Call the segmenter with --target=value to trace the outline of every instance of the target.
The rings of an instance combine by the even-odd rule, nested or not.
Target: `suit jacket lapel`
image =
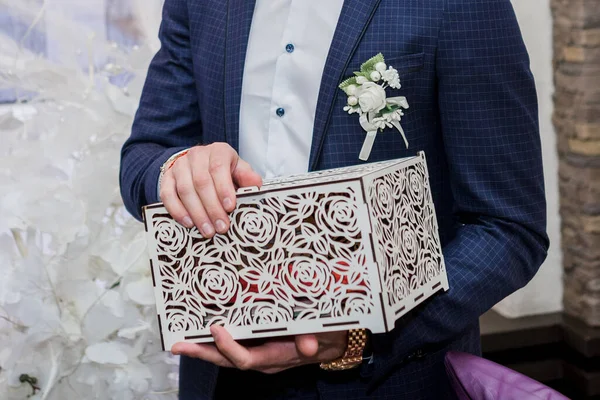
[[[328,56],[323,76],[317,105],[309,166],[311,171],[315,169],[321,152],[326,131],[333,111],[334,101],[339,85],[344,77],[342,75],[347,68],[349,63],[381,0],[346,0],[344,4]]]
[[[249,36],[256,0],[227,0],[227,12],[225,50],[224,81],[225,136],[228,143],[239,152],[239,115],[244,67]]]

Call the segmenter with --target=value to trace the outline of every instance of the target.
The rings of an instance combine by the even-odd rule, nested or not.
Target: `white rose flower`
[[[372,82],[367,82],[357,89],[356,96],[361,109],[364,113],[372,112],[376,113],[382,110],[386,105],[386,95],[385,91],[381,86],[376,84]]]
[[[365,84],[369,82],[368,79],[363,76],[359,76],[356,78],[356,82],[360,85],[361,85]]]
[[[375,65],[376,72],[377,71],[381,73],[384,72],[387,68],[386,64],[384,62],[380,62]]]

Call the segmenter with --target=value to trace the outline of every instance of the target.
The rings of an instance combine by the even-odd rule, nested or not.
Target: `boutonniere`
[[[387,98],[386,88],[401,89],[398,71],[391,66],[386,65],[384,57],[381,53],[362,64],[360,72],[354,72],[355,76],[345,80],[339,86],[348,96],[348,103],[344,110],[350,114],[359,114],[359,121],[363,129],[367,132],[365,140],[360,153],[359,158],[364,161],[368,160],[378,131],[382,131],[386,128],[396,128],[401,134],[408,149],[408,142],[400,123],[404,109],[409,109],[406,97],[395,97]]]

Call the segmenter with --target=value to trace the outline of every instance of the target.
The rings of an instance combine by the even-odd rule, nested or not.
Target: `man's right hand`
[[[252,170],[251,166],[240,158],[234,149],[225,143],[215,143],[207,146],[198,146],[191,148],[187,154],[177,159],[171,168],[165,172],[160,185],[160,198],[167,210],[176,221],[188,228],[196,226],[203,236],[209,238],[214,236],[215,232],[224,233],[228,230],[230,223],[228,213],[234,210],[236,202],[236,192],[237,188],[262,185],[261,176]]]

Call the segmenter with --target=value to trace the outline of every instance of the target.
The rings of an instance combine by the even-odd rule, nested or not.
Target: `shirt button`
[[[277,116],[282,117],[284,116],[285,112],[284,108],[278,108],[276,111]]]
[[[295,49],[295,46],[292,44],[290,43],[286,45],[286,48],[285,48],[288,53],[293,53]]]

